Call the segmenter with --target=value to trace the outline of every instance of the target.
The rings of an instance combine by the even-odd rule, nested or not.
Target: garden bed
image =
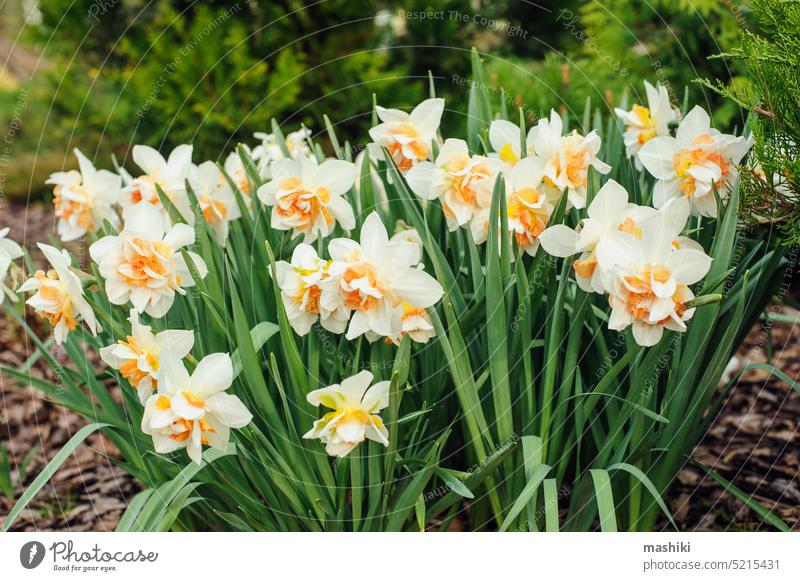
[[[704,439],[694,452],[692,459],[716,470],[795,529],[800,529],[800,451],[791,445],[797,434],[797,419],[800,415],[800,394],[764,371],[754,370],[745,374],[721,409]],[[113,530],[127,503],[141,487],[129,475],[114,467],[115,448],[104,436],[95,433],[57,473],[44,490],[16,522],[12,530],[35,530],[104,531]],[[3,376],[0,393],[0,439],[12,453],[12,461],[21,461],[32,448],[36,449],[17,494],[80,427],[88,423],[78,415],[46,401],[34,390]],[[667,501],[680,528],[685,531],[772,530],[771,526],[699,468],[691,464],[681,471]],[[45,203],[28,206],[14,204],[0,209],[0,223],[12,225],[11,237],[21,241],[44,240],[55,230],[51,207]],[[800,372],[800,330],[792,323],[774,323],[771,335],[773,365],[794,379]],[[22,331],[4,318],[0,319],[0,363],[13,366],[21,365],[31,351]],[[763,324],[756,324],[727,372],[732,374],[746,364],[765,361],[765,352],[760,346],[767,338]],[[44,365],[36,364],[33,372],[53,379],[52,372]],[[0,495],[0,514],[7,514],[13,504]],[[778,304],[780,312],[793,316],[799,315],[794,309]],[[657,529],[669,531],[670,525],[664,520]],[[459,520],[451,528],[459,529]]]

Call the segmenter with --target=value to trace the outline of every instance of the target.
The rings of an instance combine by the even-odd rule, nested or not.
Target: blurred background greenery
[[[437,94],[448,99],[443,131],[452,136],[463,129],[468,92],[469,48],[475,46],[485,57],[492,98],[506,98],[509,109],[522,105],[531,121],[553,107],[580,119],[588,97],[594,106],[613,107],[625,94],[634,99],[643,96],[642,80],[665,82],[678,105],[688,85],[693,101],[710,107],[720,128],[741,127],[743,117],[736,104],[691,81],[699,77],[719,79],[734,86],[742,81],[739,62],[707,58],[737,45],[739,26],[750,17],[738,0],[624,0],[540,2],[459,0],[437,2],[324,0],[319,2],[242,0],[238,2],[159,0],[6,0],[0,20],[0,130],[5,130],[0,156],[1,194],[21,200],[41,196],[48,173],[74,165],[70,152],[76,145],[103,166],[111,166],[111,153],[128,166],[131,145],[141,142],[166,150],[185,142],[195,143],[195,159],[220,159],[239,141],[254,143],[254,131],[268,131],[273,116],[289,131],[303,124],[319,131],[324,112],[337,124],[337,132],[361,143],[370,122],[373,93],[381,105],[407,107],[428,96],[428,70],[435,80]]]

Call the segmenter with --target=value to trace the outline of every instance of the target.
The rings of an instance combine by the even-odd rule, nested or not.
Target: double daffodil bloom
[[[85,298],[80,279],[70,268],[71,258],[66,250],[61,251],[51,246],[39,243],[38,246],[52,267],[46,272],[39,270],[19,288],[18,292],[35,291],[35,294],[26,301],[36,312],[39,316],[48,320],[52,327],[56,344],[63,344],[69,332],[77,328],[79,316],[92,334],[96,335],[100,327],[97,322],[93,310]]]
[[[664,329],[681,332],[686,330],[686,323],[692,316],[695,310],[685,306],[694,296],[688,286],[698,282],[708,273],[712,259],[702,251],[694,248],[676,248],[674,244],[677,234],[673,226],[663,219],[650,224],[643,230],[641,238],[619,231],[607,233],[598,244],[596,251],[599,268],[613,273],[609,291],[609,302],[612,308],[609,324],[610,329],[621,331],[632,325],[634,338],[641,346],[653,346],[660,340]]]
[[[544,164],[540,158],[526,157],[515,165],[510,173],[507,200],[507,215],[509,228],[519,246],[528,254],[534,257],[540,244],[539,238],[547,226],[555,205],[562,193],[544,180]]]
[[[368,131],[373,142],[369,147],[371,159],[384,159],[383,148],[386,148],[400,172],[404,174],[420,162],[431,158],[432,141],[437,140],[437,133],[444,107],[444,99],[432,98],[422,102],[415,107],[410,114],[399,109],[386,109],[377,105],[376,111],[381,123]]]
[[[185,194],[185,181],[192,165],[191,161],[193,146],[184,144],[175,148],[166,160],[159,152],[151,147],[142,145],[135,145],[132,151],[133,161],[144,173],[134,178],[124,174],[127,179],[119,200],[124,210],[144,201],[161,208],[161,202],[157,192],[157,184],[171,200]]]
[[[307,396],[308,402],[314,406],[322,405],[332,410],[314,422],[312,429],[303,436],[306,439],[320,439],[326,446],[326,451],[329,455],[344,458],[360,443],[367,439],[389,446],[388,430],[377,413],[389,405],[389,381],[381,381],[371,386],[373,374],[365,370],[336,384],[310,392]]]
[[[729,187],[737,180],[738,172],[736,167],[752,144],[752,140],[721,133],[710,126],[710,116],[697,105],[681,122],[674,137],[667,136],[653,138],[646,143],[639,152],[639,158],[646,169],[658,180],[653,191],[653,202],[656,208],[661,208],[668,200],[678,197],[689,198],[693,214],[712,217],[717,217],[717,202],[713,193],[715,189],[723,200],[727,197]]]
[[[225,353],[212,353],[201,360],[191,375],[176,354],[168,350],[161,353],[157,392],[147,399],[141,427],[144,433],[152,436],[156,453],[166,453],[185,448],[191,460],[197,464],[201,462],[202,446],[208,445],[219,450],[227,450],[231,430],[245,427],[252,419],[252,415],[237,396],[225,392],[233,382],[233,368],[230,356]]]
[[[610,179],[597,193],[587,210],[587,218],[583,219],[577,231],[562,224],[551,226],[540,235],[539,239],[545,251],[553,256],[566,257],[579,254],[573,265],[578,284],[585,292],[605,293],[609,286],[610,273],[598,267],[595,249],[602,238],[613,231],[640,238],[645,227],[660,214],[653,208],[636,205],[628,202],[628,193],[620,184]]]
[[[131,332],[125,339],[100,349],[99,353],[103,361],[112,368],[119,370],[136,391],[143,405],[156,389],[161,354],[168,351],[177,358],[181,359],[190,353],[194,340],[193,330],[167,330],[155,333],[150,326],[139,323],[139,315],[135,309],[131,309],[129,319],[131,326]]]
[[[443,209],[449,231],[453,231],[463,226],[472,225],[475,220],[481,228],[473,228],[473,232],[480,232],[486,219],[491,202],[494,183],[502,167],[498,160],[482,156],[470,156],[466,141],[459,139],[447,139],[442,146],[435,162],[423,161],[411,168],[406,176],[407,182],[416,195],[425,200],[441,199]],[[482,243],[486,238],[485,234],[479,234],[475,242]]]
[[[332,267],[336,274],[321,282],[324,288],[338,293],[345,307],[353,312],[346,338],[353,339],[369,331],[383,337],[393,337],[402,331],[402,304],[405,302],[422,309],[432,306],[442,298],[443,290],[438,281],[419,267],[421,255],[418,245],[401,240],[389,240],[387,232],[377,213],[372,212],[366,219],[361,231],[360,244],[354,240],[342,238],[332,240],[329,245],[329,253],[333,261]]]
[[[296,333],[302,336],[307,334],[318,318],[324,329],[338,334],[344,332],[350,317],[350,310],[345,307],[339,293],[329,287],[323,289],[321,283],[335,273],[337,266],[328,261],[320,259],[312,246],[301,243],[294,249],[290,263],[285,261],[276,262],[276,282],[281,290],[281,297],[290,324]]]
[[[272,180],[258,189],[258,196],[262,203],[272,207],[271,226],[278,230],[293,230],[294,236],[303,235],[303,242],[312,243],[320,237],[324,238],[330,235],[337,223],[345,230],[351,230],[356,226],[352,208],[343,195],[353,187],[355,179],[355,164],[342,160],[328,160],[318,165],[315,159],[301,155],[296,159],[284,158],[273,161],[271,166]]]
[[[635,103],[629,112],[619,108],[615,108],[615,112],[625,126],[624,137],[627,155],[634,158],[637,169],[642,169],[642,164],[637,154],[645,143],[655,137],[669,136],[669,124],[677,120],[677,114],[671,105],[669,95],[665,87],[659,84],[655,87],[646,81],[644,82],[648,104],[647,108]]]
[[[563,121],[556,111],[551,111],[550,119],[542,118],[529,133],[529,138],[536,155],[545,162],[545,177],[557,188],[562,191],[567,190],[569,202],[577,209],[583,209],[586,204],[588,171],[589,167],[594,167],[600,174],[607,174],[612,168],[597,158],[601,143],[600,138],[594,129],[586,137],[573,130],[569,135],[563,135]]]
[[[214,232],[220,245],[224,247],[227,240],[230,222],[241,217],[241,212],[234,193],[224,175],[213,161],[206,161],[197,166],[191,166],[187,178],[197,200],[199,207],[204,219]],[[176,207],[188,224],[195,225],[195,209],[191,205],[188,194],[185,190],[176,194],[173,201]]]
[[[75,240],[98,229],[106,219],[116,228],[119,223],[119,218],[114,208],[121,190],[121,176],[106,170],[98,170],[77,148],[73,150],[79,164],[79,170],[52,173],[45,183],[54,185],[53,200],[55,212],[58,219],[57,231],[62,241]]]
[[[162,212],[155,206],[143,201],[127,209],[123,214],[124,228],[117,236],[105,236],[90,246],[90,254],[105,282],[106,293],[111,304],[124,305],[130,301],[138,313],[145,312],[154,317],[164,316],[173,304],[176,293],[185,294],[185,288],[194,286],[194,280],[181,252],[182,248],[193,243],[195,237],[193,228],[186,224],[176,224],[167,230]],[[200,277],[204,278],[208,271],[202,257],[190,251],[186,251]]]
[[[232,151],[225,160],[224,165],[224,171],[231,179],[242,193],[249,208],[252,204],[252,198],[250,190],[250,184],[246,170],[238,151]],[[248,146],[242,143],[242,146],[247,154],[256,159]]]

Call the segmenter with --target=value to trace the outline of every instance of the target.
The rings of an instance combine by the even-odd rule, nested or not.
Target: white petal
[[[366,219],[361,231],[361,245],[366,251],[370,252],[382,249],[388,242],[388,235],[386,229],[379,216],[376,212],[372,212]]]
[[[195,239],[194,229],[187,224],[179,224],[174,225],[166,234],[163,239],[165,243],[173,249],[176,250],[193,243]]]
[[[433,191],[432,184],[433,175],[435,168],[434,163],[427,161],[423,161],[413,166],[406,175],[406,180],[409,186],[416,195],[425,200],[431,200],[436,198],[437,194]]]
[[[559,257],[565,257],[573,255],[576,251],[578,240],[578,234],[572,229],[563,224],[559,224],[547,228],[541,233],[538,239],[544,249],[548,254]]]
[[[167,330],[161,332],[156,335],[156,341],[160,351],[162,350],[170,352],[176,358],[181,359],[186,356],[190,352],[194,342],[194,333],[190,330]]]
[[[346,397],[348,402],[354,405],[360,404],[365,393],[368,389],[373,379],[373,374],[367,370],[363,370],[358,373],[341,381],[341,391]]]
[[[151,147],[143,145],[134,145],[132,152],[133,161],[146,173],[149,173],[164,166],[166,162],[159,152]]]
[[[206,401],[210,412],[222,423],[231,428],[241,428],[249,424],[253,416],[240,400],[235,395],[219,392],[209,397]]]
[[[692,249],[681,249],[671,253],[667,260],[667,266],[671,272],[674,278],[682,284],[691,285],[696,283],[706,276],[710,268],[712,260],[711,257],[702,252]]]
[[[202,397],[227,389],[232,384],[233,378],[233,370],[230,356],[226,353],[213,353],[203,358],[197,366],[191,377],[192,391]]]
[[[440,98],[432,98],[422,102],[414,108],[409,117],[410,122],[418,129],[424,132],[435,132],[439,126],[444,107],[444,99]]]
[[[420,308],[426,308],[432,306],[440,300],[443,294],[443,289],[439,282],[429,274],[419,269],[412,268],[408,270],[391,283],[392,291],[408,302]]]
[[[639,152],[638,155],[643,165],[656,179],[663,180],[673,179],[675,177],[674,158],[679,149],[678,143],[673,137],[656,137],[647,141]]]

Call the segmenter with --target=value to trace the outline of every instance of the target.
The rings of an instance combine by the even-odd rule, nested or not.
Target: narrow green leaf
[[[18,501],[14,505],[2,525],[1,530],[6,533],[11,527],[19,515],[52,477],[67,459],[83,442],[91,434],[109,425],[102,423],[93,423],[85,426],[73,435],[70,439],[56,454],[34,480],[25,490]]]

